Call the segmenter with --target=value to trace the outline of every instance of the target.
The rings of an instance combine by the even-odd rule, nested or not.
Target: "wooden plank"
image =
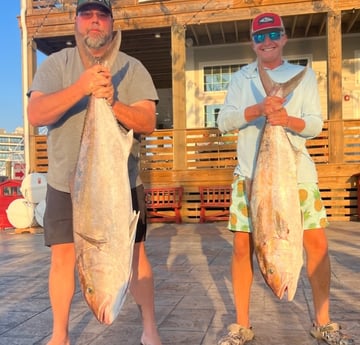
[[[319,177],[323,176],[324,178],[332,176],[333,177],[347,177],[349,178],[354,175],[360,172],[360,163],[348,164],[336,164],[333,163],[329,164],[320,164],[316,166],[319,176]]]
[[[251,19],[256,14],[260,12],[272,12],[275,7],[280,15],[310,14],[330,11],[332,7],[339,8],[339,4],[330,0],[316,1],[282,0],[242,1],[234,1],[230,0],[214,1],[209,1],[204,4],[203,0],[173,1],[166,1],[166,5],[159,6],[158,2],[140,5],[133,2],[126,4],[115,2],[113,8],[115,27],[123,30],[168,27],[176,23],[180,25],[187,25],[195,23],[209,23]],[[29,37],[36,35],[38,37],[46,37],[60,35],[73,35],[73,21],[75,10],[74,2],[67,2],[70,0],[64,0],[64,6],[61,10],[53,7],[51,9],[38,7],[29,6],[27,13],[27,25]],[[355,0],[352,0],[353,6],[351,7],[351,2],[347,4],[348,8],[357,8]]]
[[[184,67],[186,63],[185,26],[173,25],[171,29],[171,42],[172,50],[171,48],[172,62],[172,90],[173,100],[174,138],[174,169],[184,169],[186,166],[185,162],[186,150],[186,139],[182,132],[178,130],[186,128],[186,80]]]
[[[359,4],[358,0],[337,0],[336,3],[336,9],[341,10],[352,10],[358,8],[359,8]]]
[[[43,233],[43,228],[41,227],[30,227],[26,228],[15,228],[15,233],[18,234],[22,234],[27,233],[34,234]]]

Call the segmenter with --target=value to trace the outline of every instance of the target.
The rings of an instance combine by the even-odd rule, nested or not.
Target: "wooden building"
[[[136,0],[113,0],[112,4],[116,29],[122,29],[122,50],[142,61],[152,75],[160,97],[158,108],[158,129],[150,136],[143,139],[142,174],[147,186],[179,185],[184,188],[183,200],[181,213],[184,221],[199,221],[199,187],[206,185],[230,185],[236,160],[236,134],[222,135],[214,128],[218,109],[222,104],[231,73],[254,58],[251,50],[249,34],[251,19],[261,12],[275,11],[282,16],[289,40],[284,52],[287,59],[301,63],[309,63],[317,75],[325,123],[322,134],[308,143],[309,149],[317,164],[319,175],[319,185],[331,220],[358,220],[357,176],[360,172],[360,7],[359,0],[338,0],[308,1],[286,0],[168,0],[157,1]],[[74,45],[73,25],[77,0],[22,0],[22,14],[19,20],[23,38],[24,88],[26,90],[36,70],[38,51],[46,55],[65,47]],[[29,171],[47,171],[46,138],[37,134],[37,129],[26,125]]]

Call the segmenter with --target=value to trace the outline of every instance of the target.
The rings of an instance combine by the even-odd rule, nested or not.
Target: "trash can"
[[[9,221],[7,215],[6,211],[11,202],[15,200],[23,197],[20,189],[21,185],[21,181],[10,179],[0,183],[0,231],[6,228],[13,227]]]

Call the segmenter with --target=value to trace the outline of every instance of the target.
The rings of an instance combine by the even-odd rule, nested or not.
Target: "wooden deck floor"
[[[197,224],[151,224],[147,244],[148,253],[154,269],[156,289],[156,314],[163,345],[215,345],[229,323],[234,321],[234,313],[229,266],[232,247],[232,236],[225,228],[225,222]],[[49,260],[49,249],[43,246],[43,235],[38,233],[17,233],[11,231],[0,231],[0,345],[43,345],[47,343],[51,329],[51,312],[47,291],[47,279]],[[303,271],[294,302],[278,301],[265,285],[257,269],[251,304],[251,313],[256,339],[252,344],[261,345],[317,345],[316,341],[307,333],[312,323],[312,305],[309,285]],[[331,224],[328,233],[332,266],[332,284],[331,305],[333,320],[341,323],[347,331],[354,336],[356,343],[360,344],[360,293],[359,289],[360,275],[360,222],[338,222]],[[139,345],[141,332],[140,320],[137,307],[130,295],[117,321],[110,328],[98,324],[87,307],[78,288],[71,311],[71,333],[72,345]]]

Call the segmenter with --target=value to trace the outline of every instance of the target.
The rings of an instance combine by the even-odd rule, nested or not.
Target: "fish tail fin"
[[[292,91],[296,89],[296,88],[300,83],[304,77],[307,71],[308,67],[308,64],[304,69],[289,80],[283,83],[281,83],[281,88],[283,95],[283,97],[285,97],[291,93]]]
[[[110,68],[111,68],[116,58],[116,56],[120,48],[121,42],[121,32],[119,29],[115,34],[109,48],[103,57],[99,61],[93,57],[90,53],[88,49],[85,45],[78,32],[76,30],[75,35],[76,45],[78,48],[81,60],[85,68],[89,68],[96,63],[100,63]]]
[[[115,34],[110,46],[106,53],[102,59],[102,63],[106,66],[110,68],[113,64],[116,58],[118,52],[120,48],[121,42],[121,38],[122,38],[120,29]]]
[[[258,64],[258,68],[260,79],[263,85],[266,95],[271,96],[287,97],[300,83],[307,72],[308,66],[307,66],[301,71],[289,80],[283,83],[278,83],[272,80],[267,72],[262,65],[263,64]]]
[[[266,95],[270,95],[272,94],[275,87],[275,83],[268,74],[261,63],[258,63],[258,71],[260,78],[261,81],[265,91]]]

